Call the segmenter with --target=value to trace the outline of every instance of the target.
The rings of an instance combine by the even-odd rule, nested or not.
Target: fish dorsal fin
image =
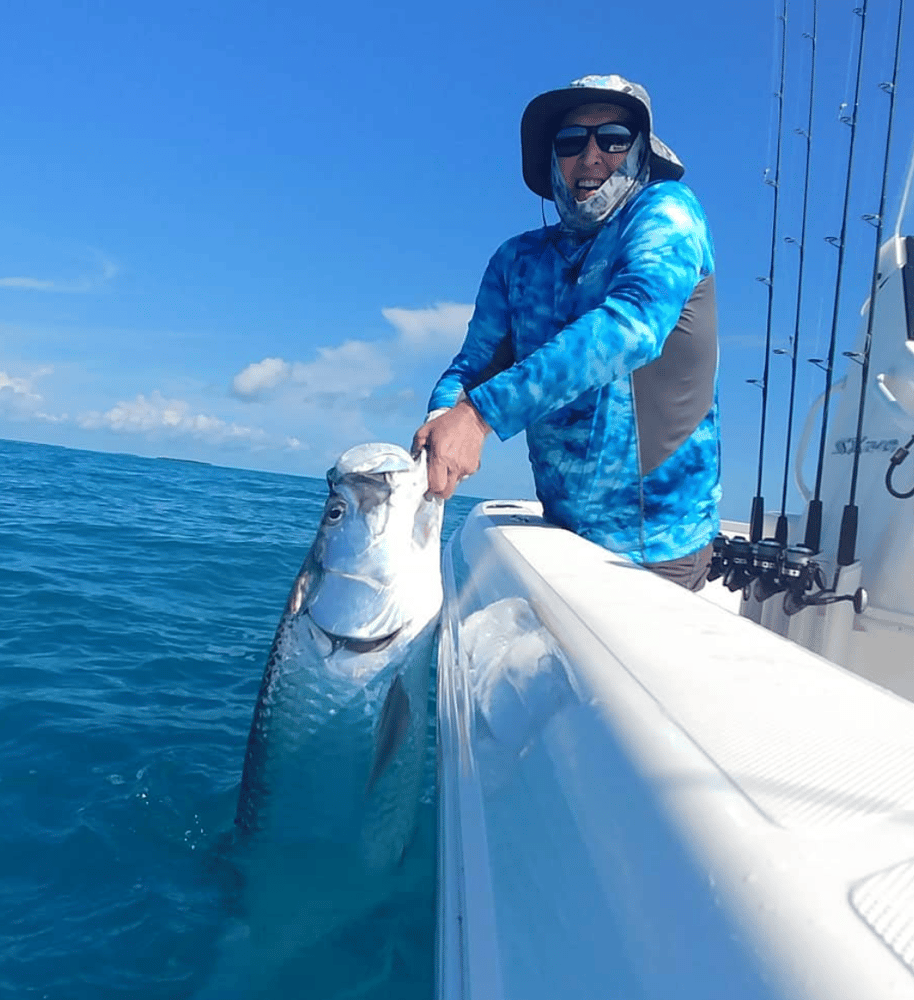
[[[409,698],[399,674],[394,679],[388,691],[381,712],[376,735],[374,760],[366,791],[370,792],[406,738],[411,715]]]

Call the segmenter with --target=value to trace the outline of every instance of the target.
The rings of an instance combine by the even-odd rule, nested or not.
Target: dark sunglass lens
[[[597,146],[604,152],[613,153],[626,151],[631,147],[634,138],[632,133],[626,126],[610,124],[598,127],[596,134]]]
[[[555,135],[554,146],[556,153],[559,157],[577,156],[586,146],[589,138],[588,131],[581,127],[570,127],[561,130]]]
[[[568,157],[580,155],[587,145],[591,134],[595,135],[598,148],[605,153],[614,153],[625,152],[631,148],[634,138],[632,131],[624,125],[613,123],[607,123],[599,126],[570,126],[562,129],[555,135],[554,144],[556,154],[560,157]]]

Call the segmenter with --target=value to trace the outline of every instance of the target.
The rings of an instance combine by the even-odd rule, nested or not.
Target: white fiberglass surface
[[[461,787],[464,805],[460,866],[468,878],[460,918],[470,996],[519,997],[594,996],[608,989],[625,997],[752,997],[768,995],[707,889],[705,875],[695,868],[604,718],[602,708],[527,595],[496,596],[498,573],[491,560],[478,551],[491,573],[457,572],[466,579],[459,599],[453,592],[444,626],[456,639],[454,660],[441,666],[439,699],[454,711],[445,728],[459,738],[460,748],[442,746],[442,754],[462,761],[452,785],[443,781],[442,799]],[[473,926],[481,922],[490,926],[498,974],[492,972],[492,960],[475,976]],[[444,826],[440,850],[446,854],[459,839]],[[466,835],[472,812],[477,828]]]
[[[750,623],[538,520],[533,505],[519,505],[513,514],[503,507],[472,515],[449,556],[448,581],[439,687],[442,772],[440,851],[447,892],[438,916],[464,996],[496,998],[616,995],[630,997],[883,997],[912,990],[911,970],[895,958],[914,919],[914,905],[897,890],[907,885],[912,853],[905,818],[914,811],[914,707]],[[898,871],[897,877],[873,878],[880,871]]]
[[[898,201],[897,213],[894,218],[889,220],[894,222],[894,235],[899,236],[914,235],[914,136],[911,136],[911,148],[905,172],[902,179]]]

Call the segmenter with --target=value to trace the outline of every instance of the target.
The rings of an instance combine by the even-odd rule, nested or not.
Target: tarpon
[[[380,902],[396,875],[414,830],[423,774],[432,647],[441,603],[440,551],[441,501],[425,498],[427,479],[424,455],[415,461],[403,448],[387,444],[366,444],[348,450],[327,474],[329,493],[315,540],[294,583],[269,653],[249,734],[235,822],[251,935],[257,934],[257,921],[278,962]]]

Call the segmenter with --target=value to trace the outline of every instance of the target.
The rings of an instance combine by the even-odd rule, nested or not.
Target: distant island
[[[213,467],[213,463],[200,460],[196,460],[183,458],[177,458],[166,456],[157,456],[156,459],[187,464],[194,464]]]

